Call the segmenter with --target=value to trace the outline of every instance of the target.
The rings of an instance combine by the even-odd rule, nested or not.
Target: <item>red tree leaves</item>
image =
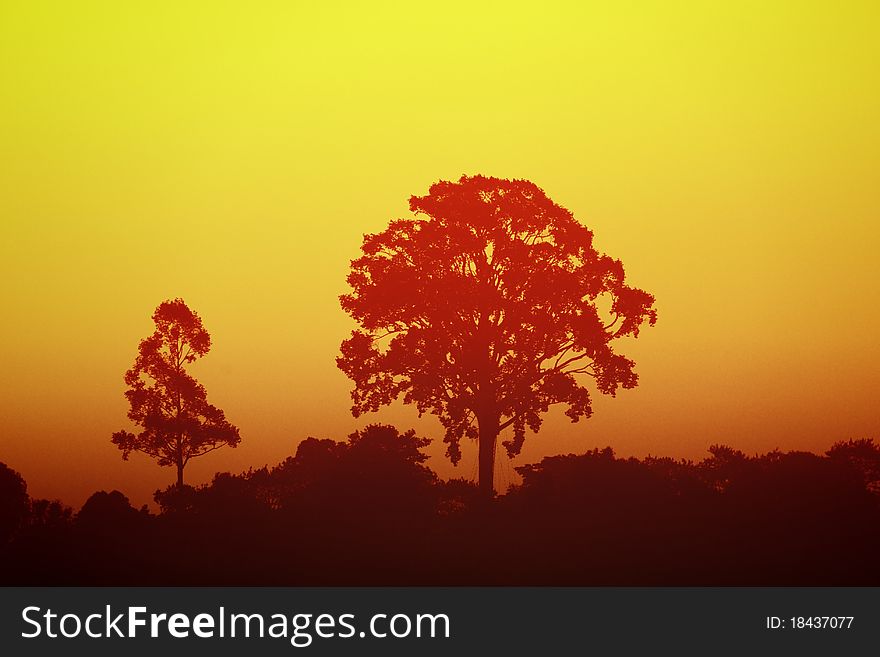
[[[600,392],[613,395],[619,387],[632,388],[638,381],[632,361],[614,351],[611,341],[624,336],[637,336],[642,325],[656,323],[653,295],[625,285],[623,264],[594,250],[592,232],[575,220],[569,211],[552,202],[539,187],[528,181],[464,176],[457,182],[443,181],[432,185],[427,196],[410,198],[410,207],[418,218],[393,220],[382,233],[364,236],[361,258],[354,260],[347,280],[353,291],[341,297],[341,306],[362,327],[343,342],[337,364],[354,382],[352,413],[374,411],[400,397],[423,412],[437,415],[446,429],[447,455],[455,462],[459,461],[461,437],[478,437],[476,421],[498,432],[512,425],[514,437],[504,443],[511,456],[521,451],[526,427],[538,432],[542,415],[553,404],[565,403],[567,416],[576,421],[591,414],[590,396],[582,375],[593,377]]]
[[[185,370],[186,366],[209,352],[211,340],[198,315],[189,309],[182,299],[161,303],[152,316],[157,328],[152,335],[141,341],[134,365],[125,373],[126,395],[130,405],[128,418],[143,428],[137,435],[124,430],[114,433],[111,439],[123,453],[123,459],[127,459],[132,451],[138,451],[157,459],[160,466],[176,465],[178,472],[178,484],[182,484],[183,469],[190,460],[226,445],[234,447],[240,442],[239,430],[226,420],[223,411],[208,403],[205,388]]]

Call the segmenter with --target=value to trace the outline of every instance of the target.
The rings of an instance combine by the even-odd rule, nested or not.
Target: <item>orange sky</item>
[[[175,477],[143,456],[124,463],[109,437],[127,424],[122,378],[160,300],[181,295],[201,315],[215,348],[194,370],[243,435],[242,446],[197,459],[186,469],[190,483],[206,482],[214,472],[279,462],[307,435],[339,438],[373,420],[416,426],[436,438],[431,465],[445,476],[474,474],[474,450],[469,444],[457,470],[444,461],[438,424],[399,407],[354,421],[349,414],[349,382],[333,365],[339,344],[352,327],[336,301],[363,234],[380,230],[434,181],[469,174],[530,178],[595,232],[597,247],[624,261],[631,283],[655,294],[661,320],[625,351],[639,363],[640,388],[597,401],[593,420],[572,426],[555,412],[512,465],[609,444],[622,454],[701,458],[711,443],[724,442],[750,452],[775,448],[824,450],[836,439],[878,435],[880,252],[880,85],[877,5],[868,2],[684,3],[540,3],[449,3],[413,8],[410,3],[185,3],[155,3],[138,10],[125,3],[4,2],[0,10],[0,280],[0,459],[25,475],[31,493],[80,505],[94,490],[119,488],[139,505]],[[510,465],[502,455],[498,476],[504,484]]]

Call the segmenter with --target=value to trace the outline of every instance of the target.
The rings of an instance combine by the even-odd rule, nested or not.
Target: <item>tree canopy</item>
[[[128,418],[143,429],[137,434],[122,430],[114,433],[111,440],[121,450],[126,460],[133,451],[142,452],[157,460],[160,466],[177,466],[177,485],[183,485],[183,470],[190,460],[225,446],[235,447],[240,441],[239,430],[227,420],[222,410],[208,403],[206,389],[186,370],[186,366],[207,354],[211,347],[211,339],[199,316],[180,298],[161,303],[154,312],[155,332],[140,342],[135,363],[125,374],[126,396],[130,406]]]
[[[464,175],[459,181],[434,183],[426,196],[409,199],[414,218],[392,220],[385,231],[364,236],[361,257],[353,261],[347,280],[353,291],[340,297],[342,308],[360,325],[343,344],[336,364],[354,383],[352,413],[357,416],[400,398],[423,413],[435,414],[444,426],[448,457],[455,463],[461,459],[460,440],[465,437],[479,439],[480,487],[491,495],[496,441],[500,432],[512,426],[512,436],[503,443],[511,457],[521,451],[527,428],[537,432],[550,405],[565,404],[565,414],[574,422],[592,415],[591,397],[584,378],[592,378],[599,392],[610,395],[638,384],[633,361],[616,351],[611,343],[625,336],[638,337],[641,326],[655,324],[654,296],[626,284],[623,263],[595,250],[592,232],[530,181]]]

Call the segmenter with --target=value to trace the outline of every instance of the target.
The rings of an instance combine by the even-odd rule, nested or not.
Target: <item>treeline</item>
[[[472,483],[461,480],[441,481],[425,464],[427,439],[383,425],[372,425],[341,442],[308,438],[299,445],[295,455],[272,468],[217,474],[209,485],[173,487],[155,494],[160,513],[134,508],[120,491],[94,493],[77,513],[58,502],[29,499],[21,476],[0,463],[0,558],[3,584],[42,585],[879,585],[880,576],[880,447],[870,439],[836,443],[825,455],[776,451],[751,457],[725,446],[713,446],[707,459],[696,462],[657,457],[617,459],[610,447],[578,455],[556,456],[518,468],[523,484],[488,502]]]

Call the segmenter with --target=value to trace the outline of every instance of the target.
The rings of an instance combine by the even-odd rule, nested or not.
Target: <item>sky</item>
[[[305,436],[341,438],[371,422],[390,422],[434,438],[429,464],[443,477],[475,475],[475,450],[470,443],[456,469],[445,460],[440,423],[400,404],[354,420],[349,411],[350,383],[334,365],[340,343],[354,326],[337,303],[364,234],[380,231],[435,181],[474,174],[531,180],[594,231],[596,248],[624,261],[629,282],[656,295],[659,323],[621,349],[638,363],[639,387],[595,402],[593,419],[572,425],[556,410],[513,462],[501,454],[496,477],[502,486],[516,478],[511,468],[549,456],[611,445],[619,455],[704,458],[710,445],[721,442],[753,454],[778,448],[823,451],[839,439],[880,436],[878,320],[880,316],[880,42],[876,38],[880,8],[873,2],[575,2],[317,3],[257,2],[62,3],[6,0],[0,10],[0,460],[24,475],[32,496],[61,499],[77,508],[95,490],[120,489],[138,506],[174,481],[175,473],[138,454],[125,463],[109,436],[129,424],[122,379],[160,301],[180,296],[200,314],[215,346],[192,370],[242,434],[241,445],[196,459],[186,468],[189,483],[205,483],[215,473],[281,462]]]

